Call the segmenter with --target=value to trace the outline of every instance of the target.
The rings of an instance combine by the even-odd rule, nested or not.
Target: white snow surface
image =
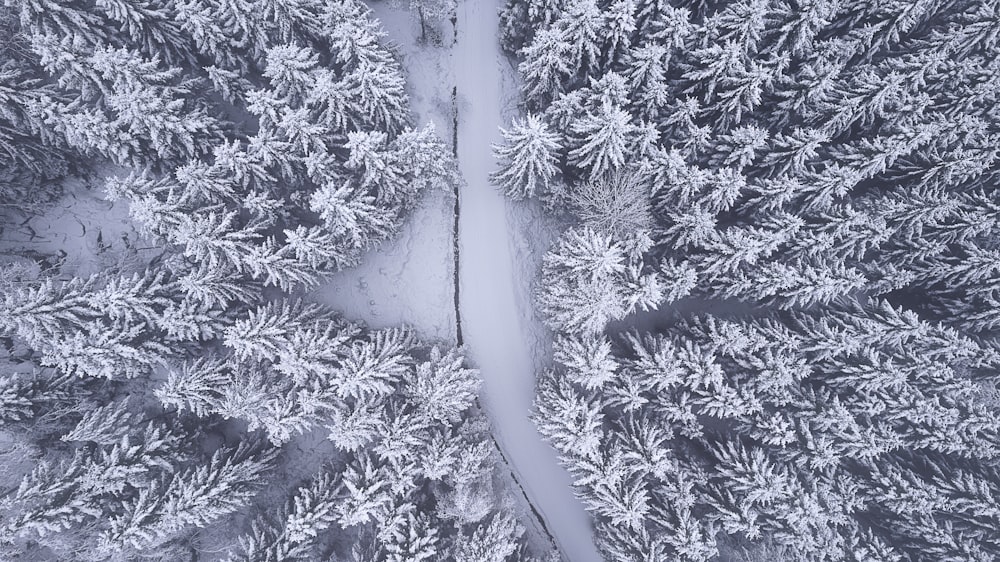
[[[492,420],[495,435],[527,495],[548,526],[564,556],[572,562],[598,562],[602,560],[593,543],[591,520],[580,501],[573,495],[570,475],[558,463],[556,452],[544,442],[529,418],[535,394],[535,373],[541,362],[538,355],[545,339],[545,330],[532,313],[531,285],[534,268],[523,267],[522,254],[532,252],[547,238],[539,220],[529,220],[531,206],[511,205],[488,180],[488,173],[496,167],[490,144],[500,142],[498,127],[504,125],[505,105],[515,81],[498,43],[498,8],[496,0],[460,0],[458,7],[458,36],[455,50],[455,79],[458,86],[458,163],[466,183],[460,194],[460,313],[467,354],[480,370],[484,381],[481,402]]]
[[[22,262],[30,261],[31,257],[50,256],[59,263],[58,271],[63,277],[74,276],[84,277],[110,269],[127,269],[139,267],[162,250],[144,240],[129,217],[128,206],[125,201],[111,202],[104,197],[103,186],[108,176],[123,172],[109,168],[87,179],[72,177],[64,181],[62,197],[47,206],[41,213],[22,218],[16,215],[4,217],[5,223],[0,225],[3,232],[3,240],[0,244],[0,258],[21,258]]]

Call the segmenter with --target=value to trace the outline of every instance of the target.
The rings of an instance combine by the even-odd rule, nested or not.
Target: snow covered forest
[[[0,527],[3,560],[216,560],[278,561],[327,559],[484,562],[528,557],[515,514],[500,480],[486,422],[475,406],[478,375],[447,342],[423,342],[404,326],[373,330],[305,297],[331,273],[358,265],[365,251],[394,236],[425,191],[447,189],[459,180],[450,149],[431,128],[414,122],[405,88],[405,73],[378,22],[359,1],[189,2],[20,0],[5,3],[0,134],[5,245],[0,320],[4,346],[0,401],[3,470]],[[96,239],[103,267],[73,259],[90,248],[85,243],[45,252],[17,245],[17,233],[57,200],[94,190],[129,213],[123,217],[95,217],[94,229],[131,221],[138,235]]]
[[[996,414],[1000,316],[997,177],[1000,13],[996,2],[934,1],[741,0],[732,2],[635,0],[511,0],[502,15],[504,48],[517,57],[526,112],[505,130],[496,182],[512,197],[536,197],[568,226],[544,257],[536,303],[555,334],[553,369],[541,374],[536,422],[568,467],[596,524],[596,539],[608,561],[671,560],[987,561],[1000,559],[1000,419]]]
[[[5,0],[0,6],[0,559],[13,561],[696,562],[992,562],[1000,558],[1000,176],[1000,2],[970,0]]]

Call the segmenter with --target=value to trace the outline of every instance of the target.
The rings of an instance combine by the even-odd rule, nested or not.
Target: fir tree
[[[556,164],[560,148],[559,137],[548,130],[543,121],[529,114],[524,122],[515,120],[510,130],[501,130],[506,144],[494,146],[494,155],[500,162],[501,169],[491,175],[491,180],[503,190],[507,196],[512,198],[531,197],[546,192],[557,171]]]
[[[155,481],[140,491],[135,500],[125,505],[123,513],[111,519],[109,530],[100,538],[107,549],[129,548],[144,550],[161,543],[184,528],[192,526],[201,526],[245,506],[260,487],[260,479],[273,463],[276,450],[262,451],[250,444],[243,444],[236,448],[218,451],[207,465],[173,475],[161,481]]]

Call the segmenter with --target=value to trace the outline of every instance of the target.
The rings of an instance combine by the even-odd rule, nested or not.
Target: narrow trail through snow
[[[498,19],[496,0],[464,0],[458,3],[457,40],[454,50],[457,93],[459,166],[466,182],[460,193],[459,237],[460,305],[463,335],[468,354],[480,369],[484,380],[482,404],[492,420],[497,439],[533,506],[539,511],[560,550],[570,562],[602,562],[593,542],[590,519],[579,500],[573,496],[570,475],[559,465],[555,451],[541,439],[529,417],[534,397],[535,364],[528,335],[543,328],[530,323],[517,305],[530,306],[530,299],[525,298],[531,282],[513,265],[512,238],[507,201],[488,180],[488,174],[495,166],[490,146],[499,140],[498,127],[502,125],[502,58],[497,37]]]

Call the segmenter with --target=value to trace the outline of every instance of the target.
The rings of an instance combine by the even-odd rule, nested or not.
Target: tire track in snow
[[[517,306],[531,306],[530,290],[531,280],[516,272],[507,200],[489,183],[488,174],[495,167],[490,145],[499,141],[498,127],[503,124],[501,65],[505,62],[498,45],[498,8],[496,0],[461,0],[458,5],[456,45],[454,49],[456,85],[454,150],[465,182],[460,186],[461,205],[456,201],[458,243],[456,247],[456,318],[461,318],[461,329],[467,353],[483,376],[482,406],[492,420],[495,442],[531,506],[563,555],[572,562],[602,562],[593,543],[590,517],[572,491],[570,475],[559,465],[556,453],[540,436],[529,418],[535,394],[535,362],[531,352],[534,333],[543,329]]]
[[[456,342],[460,348],[463,344],[461,309],[460,259],[461,255],[459,234],[460,230],[460,210],[462,181],[460,180],[454,185],[453,230],[453,287],[455,320]],[[458,160],[458,130],[459,116],[457,99],[458,93],[457,84],[452,89],[451,105],[452,109],[452,148],[453,156]],[[452,25],[456,35],[453,43],[457,40],[457,17],[452,17]]]

